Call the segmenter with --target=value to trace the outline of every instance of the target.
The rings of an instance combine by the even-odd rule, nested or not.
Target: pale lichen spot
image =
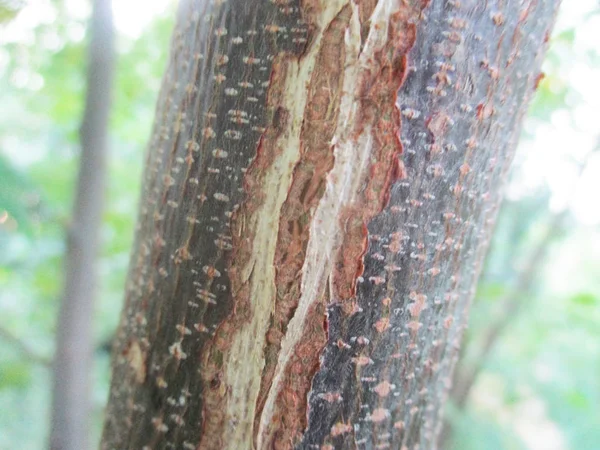
[[[165,187],[169,187],[175,184],[175,179],[171,176],[167,174],[168,175],[165,175],[163,179]]]
[[[402,115],[404,116],[408,119],[416,119],[420,117],[421,113],[417,110],[410,108],[406,108],[402,110]]]
[[[216,269],[215,267],[207,265],[206,265],[204,266],[203,267],[203,272],[209,276],[210,278],[219,277],[221,276],[221,272]]]
[[[191,151],[198,152],[200,148],[200,145],[196,142],[192,140],[190,140],[186,142],[186,148]]]
[[[264,30],[270,33],[284,32],[287,31],[286,28],[275,24],[267,24],[269,25],[265,25]]]
[[[339,422],[332,426],[331,431],[331,435],[335,437],[343,434],[351,432],[353,428],[350,424],[348,424],[341,422]]]
[[[217,66],[221,66],[226,65],[229,61],[229,57],[226,55],[222,54],[217,56],[216,64]]]
[[[162,418],[154,418],[150,421],[154,427],[156,431],[164,433],[168,432],[169,428],[163,421]]]
[[[191,330],[186,327],[184,326],[186,325],[179,324],[175,326],[177,330],[181,335],[189,335],[191,334]]]
[[[229,196],[228,196],[225,194],[217,192],[212,196],[217,200],[223,202],[229,202],[230,200]]]
[[[212,154],[215,158],[222,159],[227,158],[228,156],[228,152],[220,148],[219,148],[212,150]]]
[[[411,321],[406,325],[410,330],[415,332],[419,330],[422,326],[422,325],[420,322],[416,321]]]
[[[181,415],[176,414],[172,414],[168,417],[178,426],[182,426],[185,425],[185,422]]]
[[[373,389],[380,397],[384,397],[388,396],[391,391],[395,386],[391,384],[386,380],[387,381],[383,381],[373,388]]]
[[[217,135],[212,127],[206,127],[202,130],[202,134],[204,138],[209,139],[213,138]]]
[[[401,232],[395,232],[390,235],[391,239],[390,243],[388,246],[389,250],[394,253],[399,253],[402,249],[402,244],[403,236]]]
[[[373,364],[374,362],[372,359],[367,356],[363,355],[359,356],[351,359],[359,367]]]
[[[234,130],[226,130],[224,133],[225,137],[229,139],[236,140],[241,140],[242,136],[242,134],[240,131]]]
[[[387,419],[390,415],[390,413],[388,409],[382,408],[376,408],[369,417],[369,421],[377,423],[382,422]]]
[[[183,351],[181,346],[181,342],[177,342],[169,346],[169,353],[178,360],[184,360],[186,359],[188,355]]]
[[[219,237],[219,238],[214,241],[216,246],[220,249],[225,250],[229,250],[233,249],[233,247],[230,241],[226,238],[222,236]]]
[[[354,341],[355,341],[360,345],[367,345],[370,343],[370,339],[365,336],[360,336],[358,337],[350,339]]]
[[[203,289],[202,289],[197,292],[196,296],[200,299],[206,303],[212,304],[216,304],[216,295],[207,290]]]
[[[380,285],[385,283],[386,281],[387,280],[383,277],[379,276],[372,276],[368,278],[370,282],[376,285]]]
[[[337,403],[342,402],[343,398],[339,392],[329,392],[325,393],[322,393],[318,394],[318,398],[324,400],[329,403]]]
[[[387,330],[390,326],[390,322],[389,318],[381,318],[373,325],[376,330],[380,333],[381,333]]]
[[[459,169],[460,174],[464,176],[464,175],[468,174],[471,170],[471,167],[466,163],[465,163],[461,165]]]
[[[209,330],[204,324],[200,323],[197,323],[193,325],[194,329],[195,329],[199,332],[204,332],[208,333],[209,331]]]
[[[245,56],[247,57],[243,57],[243,62],[246,64],[252,65],[256,65],[261,63],[261,61],[259,58],[255,58],[250,56]]]
[[[443,214],[444,219],[449,220],[450,220],[456,217],[456,214],[452,212],[447,212]]]
[[[441,269],[439,267],[435,266],[431,268],[426,272],[433,277],[434,277],[440,274],[441,273]]]
[[[451,314],[444,319],[444,327],[447,329],[449,329],[452,325],[454,321],[454,318]]]
[[[491,18],[494,23],[496,26],[500,26],[504,24],[505,19],[502,13],[500,12],[496,12],[491,14]]]

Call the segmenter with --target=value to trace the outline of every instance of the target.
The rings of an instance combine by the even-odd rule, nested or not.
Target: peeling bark
[[[559,1],[447,0],[214,0],[210,2],[182,1],[148,155],[143,195],[124,308],[115,348],[113,380],[102,445],[103,449],[433,448],[476,279],[500,200],[500,189],[514,150],[522,116],[534,90],[545,43]]]

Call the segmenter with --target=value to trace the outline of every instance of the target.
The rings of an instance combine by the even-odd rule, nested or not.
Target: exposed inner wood
[[[414,38],[414,33],[405,33],[403,28],[409,28],[418,18],[421,9],[388,1],[380,1],[368,19],[370,30],[363,43],[359,8],[353,3],[344,41],[345,57],[339,116],[331,144],[334,149],[335,163],[327,178],[328,182],[310,225],[310,233],[302,273],[301,293],[297,309],[290,321],[283,339],[272,384],[262,412],[257,444],[258,448],[269,448],[274,441],[280,445],[297,441],[305,426],[306,402],[311,380],[307,375],[314,371],[327,336],[322,314],[330,301],[340,302],[336,289],[329,290],[329,280],[335,277],[334,263],[345,240],[357,240],[347,228],[356,224],[362,234],[369,213],[379,212],[386,201],[384,189],[392,183],[388,174],[395,173],[401,148],[395,130],[399,130],[399,113],[395,104],[395,95],[403,79],[403,62]],[[358,242],[358,254],[343,254],[339,266],[359,267],[364,251],[363,239]],[[340,285],[352,287],[358,274],[351,273]],[[372,109],[376,101],[379,111],[374,115]],[[294,411],[288,416],[284,413]]]
[[[229,272],[235,304],[234,313],[219,327],[213,348],[207,354],[208,359],[219,360],[214,372],[207,370],[203,373],[208,385],[217,374],[225,390],[207,390],[205,414],[211,418],[205,422],[204,445],[208,447],[216,443],[215,436],[222,436],[221,448],[236,449],[253,447],[253,421],[247,419],[255,416],[265,362],[265,350],[271,320],[276,308],[276,268],[273,264],[277,248],[277,237],[283,205],[301,172],[295,169],[302,155],[311,151],[308,147],[320,143],[301,141],[302,137],[306,138],[306,129],[313,126],[309,116],[319,107],[329,107],[336,112],[337,105],[321,105],[322,89],[330,89],[329,96],[340,96],[334,75],[328,73],[323,58],[332,56],[331,44],[340,46],[345,27],[331,24],[343,22],[339,17],[344,6],[348,9],[347,0],[320,3],[317,23],[311,23],[312,40],[305,52],[297,59],[282,54],[273,65],[267,102],[274,113],[272,126],[262,137],[256,159],[249,168],[245,178],[248,199],[235,214],[233,221],[233,238],[234,256]],[[323,76],[331,78],[331,87],[318,80]],[[310,179],[306,184],[306,189],[313,189],[311,182],[319,183],[319,179]],[[322,118],[314,117],[318,133],[319,122],[325,120],[327,113]],[[345,61],[331,61],[327,63],[343,66]],[[326,173],[319,169],[320,178]],[[261,448],[261,435],[259,431],[258,439]],[[318,74],[314,69],[318,61]]]

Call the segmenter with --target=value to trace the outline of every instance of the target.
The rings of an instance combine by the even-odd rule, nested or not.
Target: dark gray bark
[[[390,448],[434,448],[469,305],[501,197],[501,187],[512,158],[523,116],[539,78],[539,68],[558,1],[342,0],[233,0],[206,2],[182,1],[146,166],[143,195],[122,320],[116,342],[113,379],[102,445],[103,449]]]
[[[84,114],[80,131],[81,154],[73,215],[67,235],[66,269],[64,290],[57,325],[56,351],[54,361],[50,442],[50,448],[54,450],[85,450],[89,445],[89,423],[91,408],[91,392],[90,388],[93,346],[92,321],[97,282],[96,261],[99,249],[100,231],[106,173],[107,131],[112,85],[114,51],[113,47],[114,33],[110,0],[94,0],[90,26],[90,40],[88,53],[87,84]]]

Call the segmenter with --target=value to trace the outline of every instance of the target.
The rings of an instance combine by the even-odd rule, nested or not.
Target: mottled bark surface
[[[433,448],[474,285],[500,201],[500,187],[512,157],[522,118],[539,76],[539,67],[558,1],[451,0],[216,0],[182,3],[149,150],[142,202],[123,315],[116,345],[113,380],[102,445],[103,449]]]

